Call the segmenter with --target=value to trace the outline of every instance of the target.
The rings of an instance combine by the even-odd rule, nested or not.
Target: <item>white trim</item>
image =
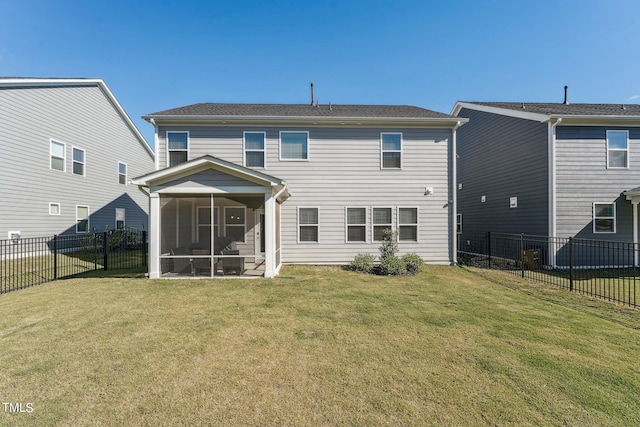
[[[60,216],[61,214],[61,204],[56,202],[49,202],[49,215],[52,216]],[[58,207],[58,213],[52,213],[51,209],[53,205]]]
[[[254,253],[256,261],[265,259],[265,252],[262,251],[260,246],[261,237],[260,230],[260,215],[265,215],[265,229],[266,227],[266,214],[265,209],[254,209]],[[266,252],[266,239],[265,241],[265,250]]]
[[[462,234],[463,232],[463,216],[461,213],[457,213],[456,216],[456,234]],[[458,220],[459,218],[459,222]]]
[[[347,206],[344,208],[345,222],[345,244],[364,244],[369,243],[368,216],[369,208],[365,206]],[[348,209],[364,209],[364,223],[360,224],[350,224],[349,222]],[[349,240],[349,226],[360,227],[364,226],[365,230],[364,241],[353,241]]]
[[[551,116],[544,114],[534,113],[526,111],[526,102],[524,110],[520,111],[492,106],[481,105],[473,103],[463,102],[457,102],[450,114],[455,116],[459,114],[460,110],[464,108],[484,112],[505,116],[525,119],[542,122],[548,121]]]
[[[617,223],[616,206],[616,202],[592,202],[592,230],[594,234],[615,234],[617,231]],[[608,217],[602,216],[597,218],[608,219],[613,219],[613,231],[596,231],[596,204],[601,205],[613,205],[613,217]]]
[[[118,184],[123,185],[128,185],[127,181],[128,175],[128,166],[126,163],[118,161]],[[125,170],[124,177],[124,183],[120,183],[120,177],[122,174],[120,171],[120,165],[124,165]]]
[[[186,157],[185,162],[178,163],[181,164],[189,162],[190,148],[190,131],[171,131],[167,130],[165,133],[165,138],[166,156],[165,167],[178,166],[176,165],[171,165],[170,160],[170,152],[186,152]],[[187,146],[186,149],[169,149],[169,134],[186,134],[187,138],[186,142]]]
[[[279,160],[287,162],[308,162],[310,159],[310,144],[309,131],[296,131],[289,130],[285,131],[279,131],[279,144],[278,142],[279,150]],[[282,157],[282,134],[285,133],[292,134],[290,133],[306,134],[306,158],[302,159],[290,159]]]
[[[418,243],[420,242],[419,227],[420,219],[419,221],[420,215],[420,209],[416,206],[398,206],[396,216],[396,227],[398,235],[398,242],[409,242]],[[405,223],[401,224],[400,221],[400,209],[415,209],[416,213],[416,223],[414,224]],[[416,234],[416,240],[400,240],[400,226],[415,226]]]
[[[403,132],[380,132],[380,169],[393,170],[403,170]],[[400,135],[400,150],[384,150],[383,145],[383,135]],[[384,167],[384,153],[400,153],[400,167]]]
[[[71,172],[73,175],[86,176],[86,150],[75,146],[72,146],[72,170]],[[75,160],[75,150],[81,151],[83,154],[83,160],[82,162],[78,161]],[[83,165],[82,170],[83,174],[79,174],[75,173],[75,167],[74,167],[76,163]]]
[[[50,138],[50,143],[49,145],[50,149],[49,162],[49,166],[50,170],[54,170],[59,172],[66,173],[66,143],[60,141],[56,139]],[[53,148],[53,143],[60,144],[63,146],[63,158],[62,156],[63,163],[63,170],[55,169],[52,166],[52,159],[54,156],[52,148]],[[54,158],[60,159],[59,155]]]
[[[375,243],[382,242],[382,240],[375,240],[375,228],[388,225],[391,229],[393,233],[394,229],[394,208],[389,206],[371,206],[371,242]],[[389,209],[391,213],[390,223],[378,224],[373,223],[375,219],[374,210],[376,209]]]
[[[316,244],[320,243],[320,206],[297,206],[297,216],[296,220],[297,226],[297,244]],[[300,209],[316,209],[317,213],[317,224],[300,224]],[[311,227],[315,226],[317,230],[317,241],[300,241],[300,227],[302,226]]]
[[[75,214],[76,219],[75,226],[75,232],[78,234],[84,234],[89,233],[90,229],[90,207],[87,205],[76,205]],[[87,210],[87,214],[86,218],[87,224],[87,230],[85,231],[78,231],[78,222],[85,219],[79,219],[78,216],[78,208],[86,208]]]
[[[242,240],[237,242],[242,243],[246,243],[247,225],[247,207],[243,205],[233,205],[231,206],[224,206],[224,236],[228,237],[227,231],[227,227],[233,227],[238,228],[242,226],[243,228]],[[227,209],[243,209],[243,214],[244,224],[231,224],[227,225]]]
[[[606,169],[617,169],[619,170],[624,169],[629,169],[630,167],[629,130],[617,130],[611,129],[613,130],[606,130]],[[609,133],[616,132],[625,133],[626,137],[626,149],[609,149]],[[609,155],[610,151],[621,152],[626,152],[626,166],[609,166]]]
[[[243,131],[243,166],[246,167],[256,168],[267,169],[266,161],[267,157],[266,148],[267,144],[266,131]],[[263,146],[262,150],[254,149],[248,150],[251,152],[262,152],[263,158],[263,166],[248,166],[246,160],[247,160],[246,153],[247,155],[246,140],[246,133],[253,134],[263,134]]]
[[[123,219],[122,218],[123,226],[121,229],[125,229],[126,227],[126,208],[115,208],[115,225],[114,229],[118,230],[118,220],[119,222],[118,216],[119,218],[118,212],[121,211]]]

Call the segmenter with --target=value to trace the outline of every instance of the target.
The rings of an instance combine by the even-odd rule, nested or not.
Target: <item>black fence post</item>
[[[143,230],[142,233],[142,246],[141,244],[142,250],[142,266],[147,266],[147,234],[146,230]]]
[[[108,239],[107,233],[105,230],[103,233],[103,270],[108,270],[108,244],[107,237]]]
[[[574,287],[573,280],[573,238],[569,236],[569,291],[573,291]]]
[[[520,250],[521,270],[521,277],[524,278],[525,276],[525,267],[524,246],[524,233],[520,233]]]
[[[487,245],[488,263],[488,268],[490,271],[491,267],[491,231],[487,232]]]
[[[53,241],[53,267],[54,273],[53,277],[56,281],[58,277],[57,274],[57,269],[58,259],[57,254],[58,256],[57,245],[57,240],[58,236],[54,234]]]

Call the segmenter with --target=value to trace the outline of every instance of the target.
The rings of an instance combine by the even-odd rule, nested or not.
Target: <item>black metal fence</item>
[[[124,229],[92,234],[72,235],[59,235],[48,237],[27,238],[12,240],[0,240],[0,294],[67,277],[78,275],[89,271],[138,269],[147,265],[147,232],[134,229]]]
[[[519,234],[507,234],[491,233],[468,233],[458,234],[458,264],[484,268],[502,270],[532,280],[556,286],[587,295],[637,307],[640,294],[639,244],[625,242],[617,242],[572,238],[560,238]]]

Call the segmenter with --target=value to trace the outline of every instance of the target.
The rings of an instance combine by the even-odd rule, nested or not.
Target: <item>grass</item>
[[[623,426],[640,424],[640,312],[528,283],[509,275],[488,271],[473,271],[452,267],[428,266],[417,276],[392,278],[362,275],[329,267],[286,267],[278,278],[270,280],[151,280],[135,278],[69,279],[0,296],[0,401],[33,405],[32,413],[0,412],[0,425],[451,425],[523,425]]]

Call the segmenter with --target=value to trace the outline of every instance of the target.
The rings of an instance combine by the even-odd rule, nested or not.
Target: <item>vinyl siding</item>
[[[458,200],[458,213],[463,215],[463,232],[486,232],[523,233],[535,235],[548,235],[548,167],[547,124],[463,108],[458,115],[471,119],[457,132],[457,182],[463,186],[457,190]],[[510,197],[517,197],[517,208],[510,208]],[[482,203],[481,196],[486,196],[486,201]]]
[[[567,237],[571,236],[592,239],[623,241],[633,241],[632,206],[622,193],[640,185],[639,175],[640,167],[640,128],[630,128],[590,126],[566,126],[557,128],[556,137],[557,203],[557,237]],[[607,169],[606,130],[629,130],[629,169]],[[616,202],[617,230],[616,234],[604,233],[593,233],[593,202],[606,203]]]
[[[162,127],[158,129],[159,153],[166,153],[166,131],[189,131],[189,158],[193,159],[207,154],[238,164],[243,164],[243,131],[266,131],[266,167],[255,169],[287,181],[292,196],[281,205],[282,262],[288,263],[345,264],[359,253],[378,254],[379,242],[371,242],[371,207],[393,207],[395,216],[397,207],[417,207],[419,215],[419,243],[400,242],[400,253],[416,252],[429,263],[449,263],[451,211],[447,200],[452,198],[450,187],[450,149],[451,129],[431,129],[299,127],[234,127],[195,126],[191,127]],[[279,161],[279,131],[309,131],[309,161]],[[399,132],[403,133],[402,154],[403,170],[381,169],[380,132]],[[367,207],[368,229],[368,243],[346,243],[345,207]],[[319,243],[298,243],[297,207],[317,207],[319,211]],[[432,187],[435,194],[424,196],[425,187]],[[166,154],[160,157],[160,168],[166,167]]]
[[[153,159],[97,84],[93,86],[0,89],[0,146],[5,160],[0,171],[0,186],[3,202],[0,208],[0,239],[6,238],[8,230],[20,230],[23,237],[45,236],[63,233],[75,233],[76,205],[90,206],[90,226],[98,231],[115,228],[115,208],[125,208],[125,221],[128,226],[147,228],[148,198],[136,186],[118,184],[118,162],[127,163],[127,179],[154,170]],[[66,144],[66,173],[50,169],[50,138]],[[72,164],[73,146],[85,150],[85,176],[74,175]],[[61,216],[49,216],[49,202],[60,203]]]

